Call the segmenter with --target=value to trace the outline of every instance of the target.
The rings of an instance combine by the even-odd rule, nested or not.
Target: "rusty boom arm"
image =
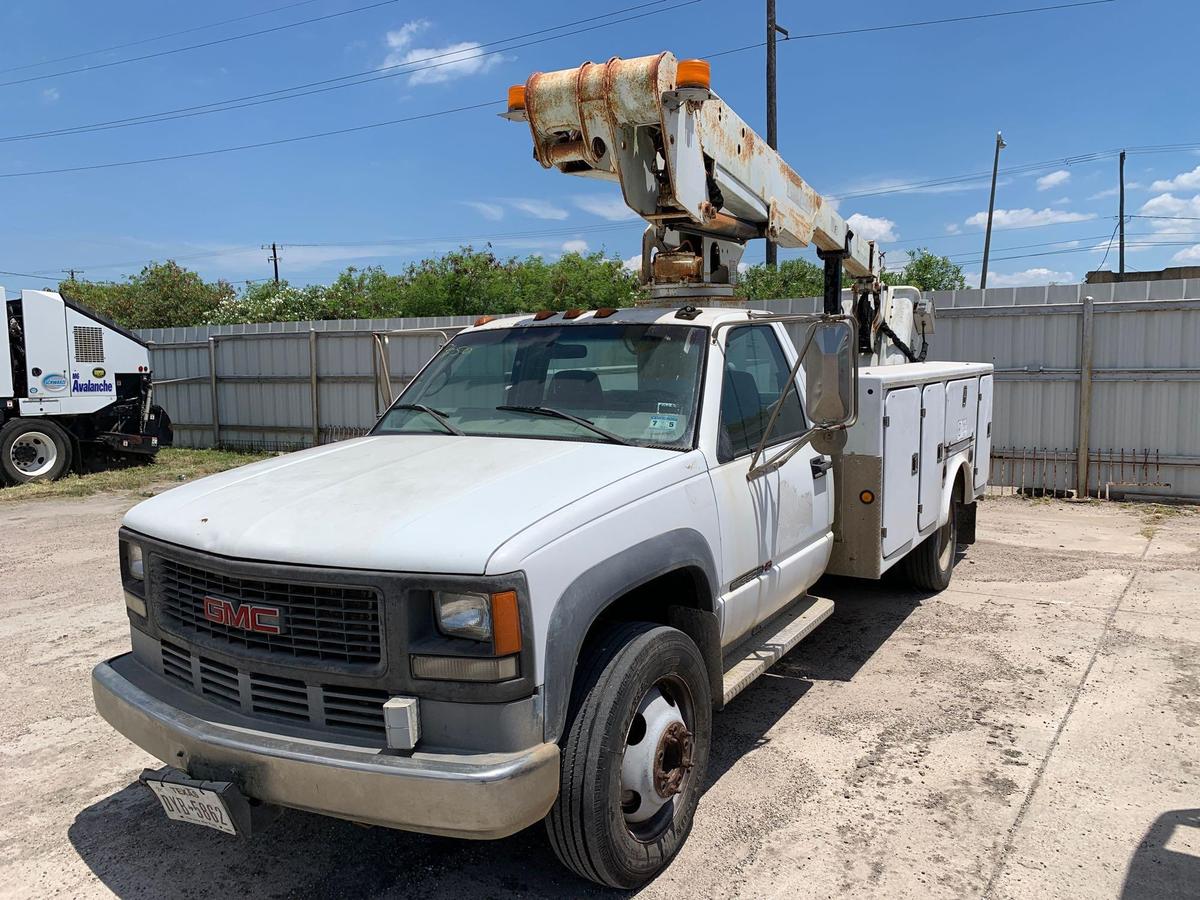
[[[789,249],[814,244],[826,265],[827,294],[840,291],[841,267],[864,286],[876,285],[880,262],[873,243],[855,237],[845,221],[708,86],[708,63],[694,60],[677,61],[669,51],[653,55],[531,75],[524,85],[510,89],[507,118],[528,121],[535,158],[544,166],[569,174],[618,181],[627,205],[650,224],[643,241],[642,277],[659,296],[729,295],[746,240],[766,237]]]

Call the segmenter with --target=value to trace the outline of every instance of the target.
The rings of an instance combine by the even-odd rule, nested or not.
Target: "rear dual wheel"
[[[957,525],[958,501],[951,500],[947,521],[929,536],[903,560],[904,573],[911,584],[918,589],[938,592],[947,589],[950,583],[957,553]]]
[[[558,859],[582,877],[613,888],[632,889],[646,883],[666,867],[689,835],[707,768],[711,727],[711,700],[705,666],[695,643],[679,630],[651,623],[624,623],[607,628],[589,643],[577,675],[567,730],[563,738],[560,794],[545,823]]]
[[[41,480],[54,480],[60,477],[69,469],[72,456],[71,440],[65,431],[55,423],[46,419],[26,419],[18,418],[9,421],[0,430],[0,468],[6,481],[17,484]]]

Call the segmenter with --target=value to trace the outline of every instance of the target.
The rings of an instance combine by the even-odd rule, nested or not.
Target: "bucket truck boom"
[[[859,320],[864,363],[914,361],[913,336],[933,333],[932,309],[918,298],[894,296],[879,282],[880,258],[874,243],[857,236],[829,202],[806,182],[711,89],[708,62],[676,59],[670,52],[532,74],[524,84],[510,88],[507,118],[528,123],[537,162],[564,173],[619,182],[626,204],[649,224],[643,237],[641,277],[656,305],[684,299],[703,302],[733,298],[739,262],[747,240],[767,238],[788,249],[814,245],[825,266],[825,312],[854,314]],[[853,297],[842,300],[843,271],[854,279]]]

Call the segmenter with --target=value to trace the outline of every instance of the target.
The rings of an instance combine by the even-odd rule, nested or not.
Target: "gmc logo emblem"
[[[205,619],[218,624],[230,626],[253,632],[278,635],[282,633],[282,620],[280,608],[246,603],[237,605],[231,600],[206,595],[203,599],[203,612]]]

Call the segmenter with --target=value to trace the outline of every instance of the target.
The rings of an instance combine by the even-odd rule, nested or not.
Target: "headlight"
[[[438,627],[446,635],[483,641],[490,640],[492,636],[492,622],[490,597],[478,594],[439,592],[434,597],[435,608]]]
[[[125,544],[127,570],[130,577],[139,581],[144,581],[144,565],[143,552],[141,546],[135,543],[130,542]]]

